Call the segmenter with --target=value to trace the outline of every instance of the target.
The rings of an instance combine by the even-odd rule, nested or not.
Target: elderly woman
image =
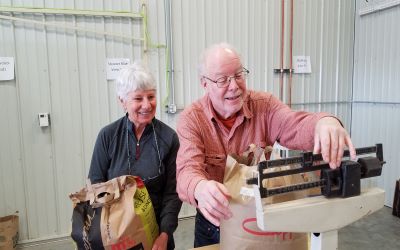
[[[123,117],[106,126],[100,131],[95,145],[89,172],[89,177],[92,183],[104,182],[122,175],[134,175],[142,178],[151,197],[160,231],[160,235],[155,241],[153,249],[174,249],[173,233],[177,226],[177,218],[182,204],[176,193],[176,157],[179,146],[178,137],[174,130],[155,118],[156,106],[157,106],[155,81],[148,69],[138,62],[136,62],[123,70],[116,82],[116,92],[120,102],[126,113]]]

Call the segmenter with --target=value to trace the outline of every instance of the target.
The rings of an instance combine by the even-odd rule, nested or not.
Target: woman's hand
[[[167,248],[168,238],[168,234],[164,232],[162,232],[157,238],[154,243],[152,249],[153,250],[166,250]]]

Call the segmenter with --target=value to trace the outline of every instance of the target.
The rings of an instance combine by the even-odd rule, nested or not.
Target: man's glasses
[[[243,67],[241,71],[236,73],[234,76],[223,76],[215,80],[213,80],[205,76],[202,76],[206,79],[214,83],[220,88],[224,88],[228,87],[232,79],[235,79],[235,81],[240,82],[246,79],[250,71]]]

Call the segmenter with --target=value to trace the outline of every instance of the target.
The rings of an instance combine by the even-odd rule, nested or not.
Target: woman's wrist
[[[164,239],[167,240],[168,240],[168,234],[165,232],[161,232],[161,233],[159,237]]]

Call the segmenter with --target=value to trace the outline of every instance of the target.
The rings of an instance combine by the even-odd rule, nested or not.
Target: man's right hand
[[[205,218],[214,225],[219,226],[221,219],[228,219],[232,217],[232,213],[228,207],[229,203],[228,198],[230,198],[230,194],[224,185],[218,182],[211,180],[201,180],[196,186],[194,195],[196,200],[198,204],[198,208]]]

